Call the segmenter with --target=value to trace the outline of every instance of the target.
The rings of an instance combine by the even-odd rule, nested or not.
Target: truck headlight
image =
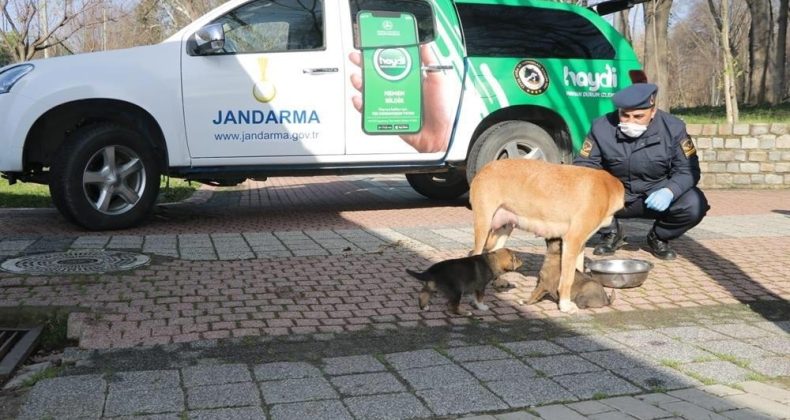
[[[34,69],[34,64],[23,64],[10,67],[0,72],[0,95],[9,92],[16,82],[17,82],[23,77]]]

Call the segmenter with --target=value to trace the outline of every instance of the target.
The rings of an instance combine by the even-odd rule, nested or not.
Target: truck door
[[[343,111],[346,102],[344,68],[346,59],[340,42],[339,13],[334,1],[312,0],[253,0],[213,20],[222,25],[225,33],[225,50],[218,54],[195,56],[186,51],[182,55],[182,84],[186,130],[189,149],[196,166],[222,163],[200,158],[243,158],[251,164],[273,161],[269,157],[292,157],[282,163],[299,163],[302,155],[302,160],[315,161],[315,157],[344,154]]]

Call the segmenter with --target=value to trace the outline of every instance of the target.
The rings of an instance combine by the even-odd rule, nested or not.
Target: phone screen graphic
[[[368,11],[362,10],[357,14],[359,41],[362,57],[363,87],[363,98],[362,127],[364,132],[370,134],[402,134],[419,132],[422,124],[422,94],[421,69],[416,20],[413,14],[401,12]]]

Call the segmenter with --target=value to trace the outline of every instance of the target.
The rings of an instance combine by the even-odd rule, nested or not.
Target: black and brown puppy
[[[527,304],[533,304],[539,301],[548,293],[556,302],[558,298],[558,288],[560,277],[561,261],[562,249],[561,251],[562,239],[546,239],[547,249],[543,265],[538,275],[538,280],[535,288]],[[613,289],[611,296],[607,296],[603,286],[594,280],[587,274],[576,270],[571,290],[571,299],[580,309],[591,308],[598,308],[610,305],[616,297]]]
[[[419,296],[419,305],[421,309],[426,310],[432,295],[438,288],[447,298],[450,312],[455,314],[468,316],[472,313],[468,311],[463,312],[458,309],[463,295],[474,290],[475,294],[471,304],[478,310],[488,310],[487,306],[482,303],[487,285],[505,272],[514,271],[522,266],[523,262],[510,250],[506,248],[502,248],[493,252],[461,258],[442,261],[433,265],[423,272],[417,272],[407,269],[408,273],[419,280],[425,282]]]

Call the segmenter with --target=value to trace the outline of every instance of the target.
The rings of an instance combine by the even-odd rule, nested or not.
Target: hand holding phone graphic
[[[363,10],[357,14],[359,45],[361,50],[363,82],[362,91],[362,129],[367,134],[406,134],[419,132],[422,127],[422,93],[421,64],[417,33],[416,19],[412,13],[397,12],[369,11]]]

